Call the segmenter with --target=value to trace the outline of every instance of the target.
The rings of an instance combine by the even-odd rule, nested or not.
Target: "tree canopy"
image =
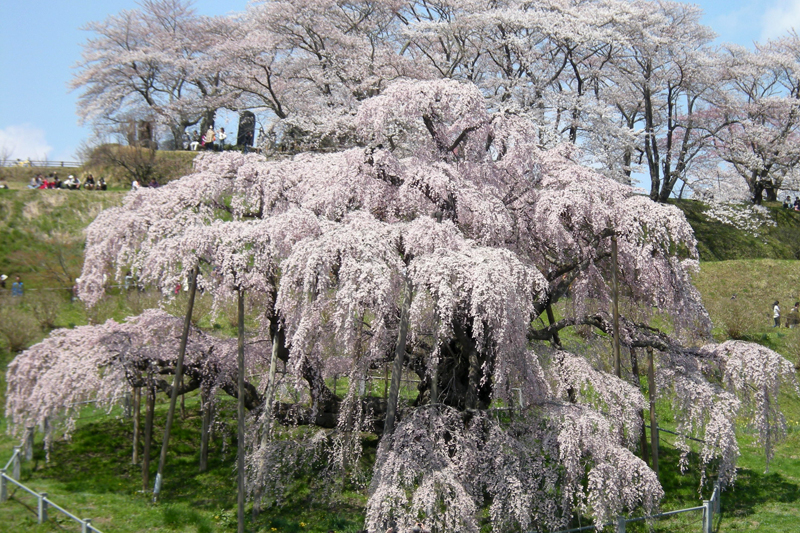
[[[649,197],[661,203],[687,189],[698,195],[728,198],[730,189],[755,193],[758,183],[769,184],[768,191],[796,187],[797,74],[800,63],[798,36],[792,34],[749,50],[734,46],[712,47],[713,32],[700,23],[701,9],[681,2],[637,0],[592,0],[528,2],[367,0],[351,2],[292,0],[251,2],[244,12],[213,18],[197,16],[185,0],[148,0],[138,8],[86,26],[93,35],[87,42],[72,86],[82,91],[78,106],[81,117],[102,127],[142,119],[163,125],[179,146],[184,129],[202,121],[205,129],[219,109],[254,111],[265,131],[258,141],[265,149],[293,153],[351,148],[359,142],[353,118],[362,101],[383,93],[394,81],[449,79],[475,83],[490,108],[516,114],[537,124],[539,144],[550,149],[565,141],[581,148],[574,156],[604,174],[629,185],[634,174],[649,176]]]

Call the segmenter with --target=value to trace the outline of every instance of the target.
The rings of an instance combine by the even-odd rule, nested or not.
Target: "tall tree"
[[[692,230],[678,210],[633,194],[631,189],[571,161],[571,145],[547,152],[538,147],[537,126],[515,114],[487,111],[483,93],[473,85],[442,80],[397,83],[361,104],[354,125],[365,147],[329,154],[305,154],[283,162],[236,154],[208,154],[198,159],[195,174],[160,188],[131,193],[124,206],[103,213],[89,228],[81,294],[90,304],[102,296],[104,273],[132,269],[142,281],[168,291],[199,263],[199,285],[217,299],[228,299],[241,286],[268,299],[262,321],[289,373],[297,377],[298,397],[257,413],[247,460],[253,494],[268,500],[279,496],[295,466],[318,453],[329,454],[329,474],[347,472],[361,455],[360,430],[382,434],[372,478],[366,525],[373,530],[391,517],[406,525],[423,515],[439,529],[477,531],[484,507],[494,528],[564,527],[574,512],[590,512],[598,524],[627,509],[654,506],[662,492],[654,473],[630,451],[638,444],[644,397],[624,380],[594,368],[606,349],[590,343],[573,354],[557,341],[559,332],[576,326],[611,334],[611,242],[617,241],[621,308],[619,341],[624,348],[651,347],[659,351],[659,391],[676,390],[677,402],[692,398],[696,408],[677,410],[684,431],[712,443],[702,454],[702,465],[720,460],[723,484],[734,479],[737,446],[732,413],[750,414],[762,430],[767,451],[786,426],[772,405],[779,382],[795,380],[792,366],[777,354],[749,344],[684,346],[681,339],[708,335],[709,321],[689,277],[697,258]],[[387,405],[358,386],[397,357],[405,370],[419,376],[417,399],[397,408],[393,431],[383,432]],[[337,428],[302,442],[255,438],[277,422]],[[653,312],[668,314],[675,332],[669,335],[646,325]],[[328,388],[323,377],[332,372],[350,378],[343,397]],[[511,419],[496,414],[510,404],[520,388],[524,402]],[[779,372],[757,372],[745,362],[768,358]],[[556,305],[562,318],[538,319]]]
[[[212,45],[222,32],[220,27],[226,24],[225,19],[197,16],[190,0],[144,0],[138,9],[123,11],[104,20],[87,24],[83,29],[93,34],[83,46],[82,58],[71,84],[72,88],[82,90],[77,103],[80,120],[94,124],[101,131],[117,131],[120,125],[145,121],[166,127],[178,147],[185,128],[213,115],[225,102],[221,89],[219,72],[213,69],[214,64],[205,60]]]
[[[720,80],[724,89],[718,93],[717,111],[724,126],[716,134],[714,148],[720,159],[730,164],[737,175],[744,179],[751,193],[760,201],[762,191],[767,190],[769,200],[775,200],[777,191],[787,180],[791,187],[796,186],[796,169],[800,161],[800,44],[800,38],[794,32],[790,36],[758,46],[754,51],[735,46],[728,46],[721,55],[722,65]]]

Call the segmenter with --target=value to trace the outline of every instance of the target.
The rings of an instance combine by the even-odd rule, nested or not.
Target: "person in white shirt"
[[[222,151],[224,150],[225,139],[227,138],[224,127],[220,127],[218,135],[217,133],[217,139],[219,143],[219,150]]]

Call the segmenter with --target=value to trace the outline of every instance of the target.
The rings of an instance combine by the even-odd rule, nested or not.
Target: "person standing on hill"
[[[779,302],[780,301],[776,300],[773,305],[773,315],[774,323],[773,327],[779,327],[780,325],[780,317],[781,315],[779,306]]]
[[[224,151],[224,148],[225,140],[227,137],[224,127],[221,127],[217,136],[217,138],[219,142],[219,151]]]
[[[215,132],[213,126],[209,126],[209,127],[204,137],[205,145],[204,144],[205,149],[213,151],[216,139]]]
[[[11,288],[11,295],[14,297],[22,297],[24,293],[24,287],[22,282],[19,276],[16,276],[15,280]]]

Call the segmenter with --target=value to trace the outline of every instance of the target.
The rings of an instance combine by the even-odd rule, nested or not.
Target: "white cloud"
[[[9,159],[21,159],[42,160],[47,159],[53,148],[47,142],[45,138],[45,131],[35,127],[30,124],[26,123],[25,124],[13,125],[8,126],[0,130],[0,155]]]
[[[793,29],[800,30],[800,0],[778,0],[773,6],[767,9],[762,19],[761,40],[773,39],[785,35],[789,31]]]

